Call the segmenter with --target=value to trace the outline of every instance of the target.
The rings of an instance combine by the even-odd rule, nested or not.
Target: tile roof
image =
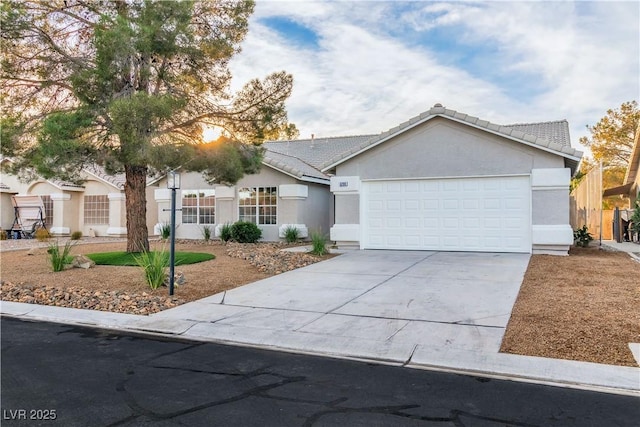
[[[335,157],[327,163],[323,170],[327,170],[366,150],[411,128],[427,121],[435,117],[443,117],[513,139],[565,157],[565,163],[575,170],[582,155],[580,151],[573,149],[570,145],[568,129],[568,125],[565,120],[553,122],[518,124],[510,126],[498,125],[485,120],[446,108],[439,104],[435,104],[431,109],[420,114],[366,141]]]
[[[305,177],[319,179],[328,181],[329,177],[312,166],[297,158],[273,151],[266,151],[263,159],[263,163],[293,175],[299,179],[304,180]]]
[[[120,190],[124,190],[125,183],[126,181],[126,177],[124,173],[120,173],[112,175],[108,174],[105,169],[101,166],[94,164],[85,167],[84,171],[110,184],[116,188]]]
[[[299,159],[312,166],[320,170],[327,166],[332,159],[361,145],[376,135],[358,135],[352,136],[307,139],[288,141],[270,141],[263,144],[268,153],[273,152],[282,154]]]
[[[126,180],[126,175],[123,173],[111,174],[107,173],[103,167],[96,164],[86,166],[83,170],[88,173],[96,177],[113,186],[118,189],[123,191],[125,186]],[[156,181],[161,177],[165,175],[164,173],[153,176],[148,176],[146,180],[147,185],[149,185]]]
[[[53,179],[51,179],[45,180],[58,188],[62,189],[63,187],[72,188],[82,189],[85,188],[83,185],[61,180]]]
[[[521,131],[527,134],[532,135],[561,145],[570,147],[571,143],[570,144],[569,126],[567,120],[562,120],[558,121],[554,121],[537,123],[530,123],[510,124],[505,126]]]

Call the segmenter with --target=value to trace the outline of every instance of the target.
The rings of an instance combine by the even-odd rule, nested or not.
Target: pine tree
[[[83,166],[94,163],[104,166],[109,173],[124,172],[126,179],[127,251],[137,252],[149,249],[146,219],[146,178],[151,174],[165,172],[180,166],[185,170],[202,172],[210,182],[234,183],[244,175],[259,171],[262,152],[259,146],[263,140],[296,137],[297,129],[287,121],[285,102],[292,90],[292,76],[284,72],[273,73],[262,80],[251,80],[236,94],[230,92],[229,60],[240,51],[254,6],[253,1],[180,1],[122,0],[91,2],[81,0],[45,1],[8,0],[1,4],[2,38],[2,154],[16,159],[15,168],[25,178],[35,175],[78,182]],[[202,139],[203,128],[214,125],[224,128],[226,137],[206,145]]]

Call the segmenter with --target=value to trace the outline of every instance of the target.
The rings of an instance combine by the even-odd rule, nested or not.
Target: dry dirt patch
[[[638,366],[628,347],[628,342],[640,342],[640,263],[632,260],[627,253],[602,251],[595,247],[586,249],[578,248],[572,249],[568,257],[541,255],[532,256],[502,343],[501,351],[509,353],[585,361],[615,365]]]

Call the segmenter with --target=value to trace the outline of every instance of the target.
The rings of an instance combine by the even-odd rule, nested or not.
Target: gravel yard
[[[583,249],[573,249],[568,257],[537,255],[532,256],[502,344],[501,352],[537,356],[578,360],[617,365],[638,366],[628,348],[628,342],[640,342],[640,263],[632,260],[627,253],[601,251],[594,247]],[[47,258],[46,243],[27,241],[0,241],[0,277],[1,281],[0,298],[4,300],[136,314],[150,314],[287,271],[309,265],[332,256],[318,257],[304,253],[281,252],[286,245],[269,243],[243,245],[235,243],[223,244],[217,241],[178,241],[176,247],[177,251],[210,252],[217,258],[201,263],[177,267],[176,271],[184,274],[187,283],[176,288],[175,296],[169,298],[167,288],[151,290],[146,286],[141,269],[136,267],[99,266],[85,270],[74,269],[52,274]],[[73,249],[73,255],[126,250],[125,240],[83,238]],[[167,242],[151,242],[153,249],[168,248]],[[37,247],[32,255],[25,249],[30,246]]]
[[[231,243],[223,244],[218,241],[177,241],[176,251],[208,252],[215,255],[216,259],[200,263],[176,267],[176,271],[185,275],[185,284],[177,287],[173,297],[169,297],[167,288],[152,290],[145,284],[142,269],[135,267],[100,266],[87,269],[71,269],[56,273],[51,272],[46,252],[47,244],[31,240],[0,241],[2,251],[0,277],[1,281],[0,298],[3,300],[135,314],[150,314],[287,271],[305,266],[326,259],[331,256],[319,257],[304,253],[280,252],[285,245],[272,243],[244,244]],[[119,239],[86,238],[78,242],[71,251],[73,255],[126,250],[126,241]],[[151,242],[152,249],[168,248],[167,242]],[[37,248],[27,252],[28,247]],[[61,238],[59,245],[65,243]]]
[[[502,352],[545,357],[578,360],[615,365],[638,366],[628,347],[629,342],[640,342],[640,263],[631,259],[627,253],[602,251],[595,247],[572,249],[568,257],[536,255],[532,257],[502,343]]]

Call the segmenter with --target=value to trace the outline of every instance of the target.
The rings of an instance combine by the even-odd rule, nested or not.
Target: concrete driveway
[[[149,322],[164,319],[185,327],[184,335],[216,340],[351,357],[373,358],[400,363],[409,363],[412,359],[445,355],[450,349],[481,354],[497,352],[529,260],[529,254],[478,253],[407,251],[352,251],[332,259],[270,278],[150,316]]]
[[[327,356],[366,360],[425,369],[435,369],[582,387],[594,390],[638,394],[638,368],[499,353],[499,347],[529,259],[527,254],[463,253],[390,251],[353,251],[332,259],[148,316],[143,316],[1,301],[0,314],[30,320],[42,320],[132,331],[142,331],[200,341],[226,343]]]

